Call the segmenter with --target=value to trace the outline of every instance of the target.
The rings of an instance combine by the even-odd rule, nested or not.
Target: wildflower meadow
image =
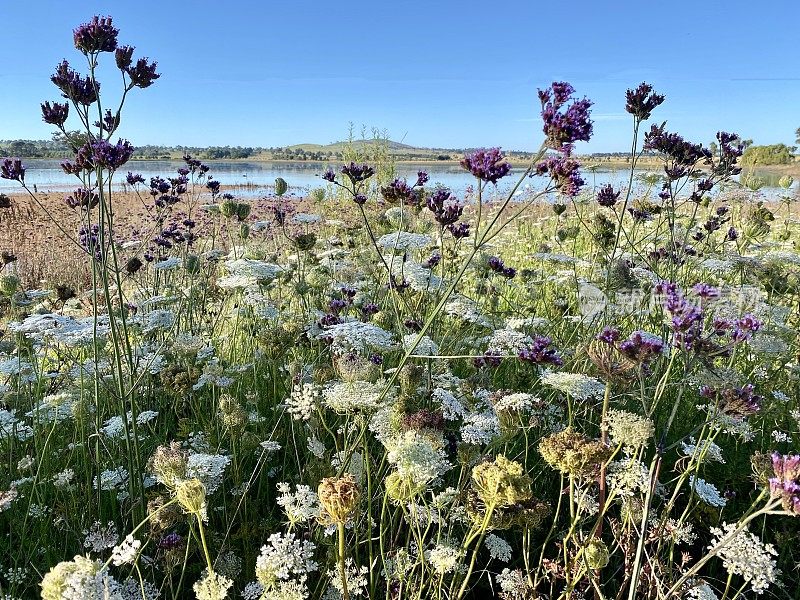
[[[25,249],[6,249],[0,281],[0,598],[155,600],[433,599],[586,600],[797,598],[800,529],[800,340],[800,256],[793,180],[783,176],[778,197],[762,197],[759,180],[741,167],[742,138],[721,130],[713,148],[685,139],[658,118],[669,92],[635,81],[618,95],[632,134],[623,183],[595,185],[573,149],[593,136],[591,91],[556,81],[530,97],[544,124],[534,159],[518,167],[496,146],[468,151],[459,162],[474,183],[462,194],[434,182],[425,170],[406,180],[356,147],[344,163],[320,168],[319,187],[303,197],[286,193],[293,183],[279,178],[266,198],[238,197],[214,173],[214,164],[186,155],[179,170],[148,179],[126,168],[136,143],[116,136],[129,100],[161,82],[157,63],[123,42],[111,17],[96,17],[74,29],[75,56],[56,65],[54,99],[42,104],[42,119],[68,142],[75,155],[61,165],[75,185],[63,198],[46,197],[27,183],[25,160],[6,157],[0,177],[17,185],[0,212],[26,201],[47,217],[66,247],[50,270],[85,269],[85,286],[50,278],[44,288],[20,274]],[[123,194],[145,215],[132,226],[120,214]],[[638,165],[643,154],[658,158],[659,170],[644,172]]]

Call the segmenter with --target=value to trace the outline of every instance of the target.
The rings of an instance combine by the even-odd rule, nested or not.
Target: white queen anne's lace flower
[[[737,532],[738,524],[724,523],[722,528],[711,528],[711,532],[715,537],[714,542],[709,546],[709,550],[715,550],[729,574],[740,575],[750,584],[752,590],[757,594],[763,593],[771,584],[776,582],[778,573],[773,556],[778,556],[776,549],[770,544],[763,544],[760,539],[745,528]]]

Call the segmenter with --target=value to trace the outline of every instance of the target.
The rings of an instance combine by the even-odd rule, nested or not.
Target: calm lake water
[[[324,163],[306,162],[279,162],[209,161],[210,175],[226,186],[234,186],[233,194],[244,197],[258,197],[269,193],[277,176],[287,180],[290,195],[304,196],[312,189],[329,185],[320,176],[328,166]],[[418,170],[425,170],[430,176],[429,186],[438,183],[448,187],[460,196],[468,187],[475,184],[475,179],[457,164],[420,163],[397,165],[398,176],[405,177],[411,182],[416,180]],[[60,167],[60,160],[31,159],[23,161],[26,167],[26,183],[31,187],[36,184],[38,191],[64,192],[77,186],[77,179],[73,176],[66,175]],[[115,179],[122,184],[128,171],[141,174],[147,179],[157,176],[167,177],[176,175],[176,170],[185,164],[181,161],[158,160],[138,161],[129,161]],[[610,183],[616,187],[624,187],[628,180],[628,172],[623,170],[599,170],[595,173],[584,170],[583,175],[588,188],[597,187]],[[496,189],[489,185],[488,196],[505,195],[517,179],[509,175],[505,180],[501,180]],[[535,177],[525,182],[517,192],[521,196],[541,188],[547,181],[543,178]],[[777,186],[778,176],[767,176],[767,186],[760,191],[766,196],[778,196],[782,191]],[[0,191],[8,192],[20,189],[17,182],[0,179]],[[523,169],[514,169],[518,177]],[[636,186],[644,185],[637,179]]]

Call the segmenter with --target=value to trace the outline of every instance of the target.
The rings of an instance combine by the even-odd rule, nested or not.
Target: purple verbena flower
[[[555,184],[560,193],[569,197],[574,197],[578,195],[585,182],[580,175],[579,170],[580,164],[570,156],[571,147],[565,146],[565,152],[555,156],[551,156],[539,162],[535,168],[535,174],[540,175],[548,174]]]
[[[148,62],[148,58],[144,57],[137,60],[136,64],[125,69],[130,81],[129,87],[138,87],[142,89],[149,87],[156,79],[160,78],[160,74],[156,72],[157,66],[157,62]]]
[[[41,104],[42,118],[44,122],[58,127],[62,127],[68,118],[69,110],[69,104],[67,103],[45,102]]]
[[[665,96],[653,92],[653,86],[643,81],[636,89],[628,89],[626,93],[626,111],[635,117],[640,120],[647,120],[655,108],[664,102]]]
[[[381,188],[381,194],[387,202],[400,203],[410,206],[419,206],[420,202],[420,196],[419,192],[409,185],[405,179],[397,178],[388,185]]]
[[[781,498],[784,510],[796,516],[800,515],[800,455],[782,455],[776,452],[771,456],[774,476],[769,479],[770,491],[773,498]]]
[[[92,142],[92,159],[94,164],[99,167],[103,167],[113,171],[120,167],[128,161],[132,155],[134,150],[133,146],[126,140],[119,139],[116,144],[112,144],[106,140],[102,139]]]
[[[366,164],[357,164],[352,162],[348,165],[342,166],[341,173],[348,177],[353,184],[354,185],[370,178],[375,174],[375,169]]]
[[[71,69],[68,62],[64,60],[57,66],[56,71],[51,77],[51,81],[56,85],[62,93],[63,97],[67,98],[78,104],[87,106],[97,101],[97,95],[99,92],[100,86],[99,82],[93,81],[88,77],[82,77],[75,71]]]
[[[103,17],[95,16],[90,22],[82,24],[74,30],[74,43],[76,48],[85,54],[92,54],[98,52],[113,52],[117,47],[117,38],[119,30],[112,26],[112,17]]]
[[[476,178],[496,184],[497,181],[508,174],[511,169],[511,165],[505,161],[505,156],[497,146],[493,148],[482,148],[466,154],[460,162],[461,166],[472,173]]]
[[[592,102],[585,98],[573,101],[564,111],[564,106],[570,100],[574,90],[571,85],[565,82],[554,82],[549,89],[539,91],[539,95],[542,105],[541,115],[544,122],[543,130],[546,137],[547,146],[556,150],[560,150],[566,145],[570,145],[577,141],[588,141],[591,137],[593,130],[593,125],[590,116]]]
[[[613,187],[610,183],[601,188],[597,195],[597,201],[600,206],[607,207],[612,207],[617,201],[621,193],[620,191],[615,192]]]
[[[25,172],[25,168],[22,164],[21,160],[17,158],[13,159],[8,158],[4,159],[0,168],[0,178],[5,179],[14,180],[24,184]]]
[[[544,336],[537,336],[533,342],[519,351],[518,356],[522,361],[538,364],[549,364],[559,366],[564,362],[554,347],[551,338]]]

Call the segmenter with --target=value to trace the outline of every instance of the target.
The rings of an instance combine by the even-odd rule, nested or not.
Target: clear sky
[[[121,133],[135,144],[233,145],[274,146],[308,142],[328,143],[346,138],[349,122],[387,130],[392,139],[419,146],[466,147],[497,145],[520,150],[537,148],[542,139],[536,90],[554,80],[569,80],[580,93],[594,100],[595,136],[578,151],[623,151],[630,143],[630,120],[624,110],[624,91],[646,79],[668,98],[653,116],[695,141],[710,142],[718,129],[736,132],[759,143],[794,143],[794,131],[800,124],[800,0],[639,0],[635,1],[559,0],[456,1],[352,0],[346,2],[294,0],[93,1],[33,0],[26,2],[3,0],[0,12],[0,138],[46,139],[52,130],[40,120],[39,102],[59,98],[48,77],[63,57],[77,67],[82,59],[72,47],[72,28],[96,14],[110,14],[121,31],[120,42],[137,46],[136,55],[158,60],[162,79],[130,96]],[[115,89],[117,77],[105,79],[104,91]]]

